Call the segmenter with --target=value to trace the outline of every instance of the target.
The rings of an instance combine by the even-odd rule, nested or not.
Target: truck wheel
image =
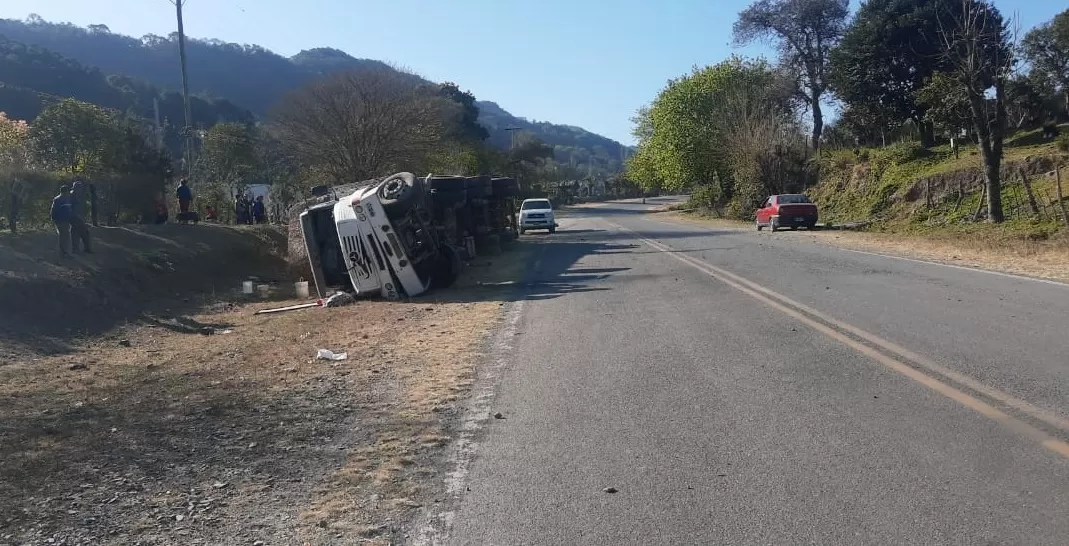
[[[401,172],[388,177],[379,185],[378,195],[384,209],[407,209],[420,201],[423,190],[422,183],[410,172]]]
[[[462,266],[462,261],[457,249],[450,245],[446,244],[439,247],[439,254],[437,266],[432,276],[431,281],[433,288],[438,289],[443,289],[451,286],[456,282],[460,275]]]

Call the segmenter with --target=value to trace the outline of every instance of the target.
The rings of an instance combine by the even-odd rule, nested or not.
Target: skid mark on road
[[[613,222],[605,221],[613,228],[632,235],[638,240],[651,247],[774,308],[832,339],[841,343],[946,397],[976,411],[1018,433],[1035,441],[1055,453],[1069,460],[1069,443],[1058,439],[1042,429],[1015,417],[984,401],[916,368],[921,368],[957,383],[1064,433],[1069,432],[1069,421],[1059,416],[937,364],[933,361],[863,330],[836,319],[742,277],[698,259],[677,252],[672,248]],[[892,355],[880,352],[878,348]]]

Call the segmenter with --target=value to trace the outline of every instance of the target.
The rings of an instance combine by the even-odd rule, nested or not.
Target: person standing
[[[266,215],[266,210],[263,196],[257,196],[252,208],[253,217],[256,224],[261,224],[265,223]]]
[[[190,210],[191,202],[193,199],[193,193],[191,189],[187,184],[186,179],[182,178],[176,190],[176,196],[179,202],[180,213],[188,213]]]
[[[59,190],[59,194],[54,197],[51,207],[50,216],[55,226],[59,239],[59,246],[61,258],[70,256],[71,236],[71,218],[72,220],[70,188],[64,184]]]
[[[78,180],[73,183],[70,193],[71,217],[70,222],[72,238],[72,252],[77,253],[80,251],[79,246],[81,246],[81,250],[88,254],[93,253],[90,242],[90,235],[85,213],[86,203],[86,186],[82,181]]]

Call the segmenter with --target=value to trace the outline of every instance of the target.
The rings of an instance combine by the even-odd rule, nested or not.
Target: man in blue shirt
[[[193,198],[193,194],[185,179],[181,179],[176,190],[176,196],[179,202],[180,213],[188,213],[190,209],[190,205]]]
[[[72,213],[71,198],[69,193],[70,189],[67,185],[62,185],[58,195],[54,197],[51,207],[50,215],[59,237],[59,245],[61,257],[68,257],[70,254],[71,236],[71,225]]]

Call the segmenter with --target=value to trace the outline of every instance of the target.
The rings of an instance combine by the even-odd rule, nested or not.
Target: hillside
[[[62,98],[72,97],[149,120],[153,118],[153,98],[158,100],[162,124],[166,127],[165,138],[170,145],[177,145],[177,127],[182,126],[183,108],[181,93],[171,90],[162,90],[150,84],[123,76],[107,75],[98,69],[87,66],[41,47],[27,45],[7,38],[0,34],[0,109],[13,119],[33,119],[48,104]],[[195,124],[209,125],[222,121],[252,121],[253,114],[224,99],[195,96],[190,102]]]
[[[329,73],[371,63],[385,66],[382,61],[357,58],[334,48],[315,48],[287,58],[259,46],[234,44],[212,39],[186,39],[190,71],[190,91],[206,97],[223,97],[262,118],[287,93],[316,78]],[[27,20],[0,19],[0,36],[6,36],[9,40],[37,46],[76,61],[102,78],[110,74],[141,81],[168,90],[180,89],[181,84],[176,32],[166,36],[148,35],[138,38],[113,33],[104,25],[94,25],[84,28],[67,23],[52,23],[31,15]],[[513,115],[492,102],[479,101],[481,112],[479,121],[491,131],[490,142],[505,149],[510,143],[509,127],[520,127],[554,147],[557,161],[586,167],[593,157],[595,169],[615,172],[621,168],[621,143],[576,127],[529,121]],[[94,102],[91,98],[71,94],[81,88],[73,88],[57,94]],[[7,80],[8,71],[3,71],[0,80],[10,85],[23,87]],[[25,86],[37,91],[50,92],[33,86]]]
[[[921,233],[941,232],[962,233],[974,230],[989,230],[989,225],[975,221],[984,219],[980,159],[975,145],[963,146],[956,158],[947,144],[925,150],[914,143],[903,142],[880,149],[862,149],[857,156],[850,150],[835,151],[822,158],[821,183],[807,191],[820,206],[824,219],[836,224],[862,223],[882,231]],[[1021,132],[1007,140],[1002,170],[1002,198],[1007,223],[998,229],[1004,235],[1044,241],[1060,230],[1061,214],[1053,172],[1057,163],[1062,163],[1064,191],[1069,191],[1069,172],[1065,171],[1065,154],[1059,151],[1056,143],[1042,140],[1039,130]],[[1027,176],[1035,201],[1034,210],[1021,174]],[[1061,126],[1063,135],[1069,126]]]

